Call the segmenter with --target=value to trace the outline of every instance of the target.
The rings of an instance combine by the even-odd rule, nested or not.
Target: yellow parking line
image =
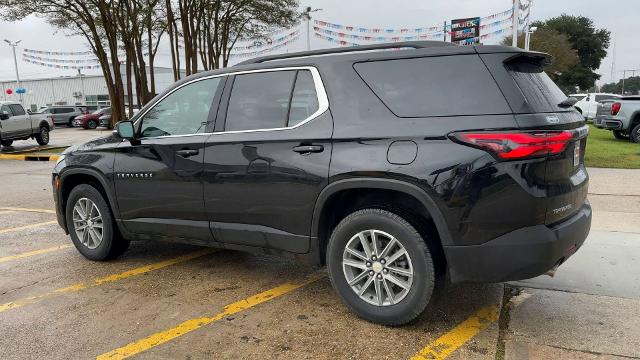
[[[73,245],[65,244],[37,250],[22,253],[3,257],[0,257],[0,263],[7,262],[37,255],[44,254],[72,247]]]
[[[38,160],[47,158],[45,159],[48,161],[57,161],[59,157],[59,155],[40,154],[34,153],[32,154],[0,154],[0,159],[13,160],[19,160],[23,161],[29,159]]]
[[[450,355],[455,351],[480,332],[489,326],[499,318],[499,308],[496,306],[489,306],[481,309],[451,330],[425,347],[413,356],[412,355],[411,360],[444,359]]]
[[[0,234],[5,233],[16,231],[38,227],[53,224],[58,222],[54,219],[53,221],[49,221],[45,222],[37,223],[26,225],[10,228],[0,229]]]
[[[23,212],[30,212],[45,213],[49,213],[56,214],[55,210],[41,209],[26,208],[12,207],[0,207],[0,210],[14,211]]]
[[[185,321],[175,327],[153,334],[147,337],[128,344],[122,347],[96,357],[100,360],[107,359],[124,359],[145,351],[195,330],[224,318],[291,292],[295,290],[318,280],[325,274],[315,273],[299,282],[291,282],[285,283],[279,286],[225,306],[224,310],[212,316],[196,318]]]
[[[217,249],[207,248],[170,259],[154,263],[127,271],[99,278],[87,283],[78,283],[64,288],[60,288],[46,293],[20,299],[8,303],[0,304],[0,312],[2,312],[30,304],[36,303],[44,299],[60,295],[66,293],[79,291],[93,287],[139,275],[183,262],[199,257],[213,253]]]

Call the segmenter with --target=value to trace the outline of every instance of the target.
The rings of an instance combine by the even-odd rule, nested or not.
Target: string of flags
[[[292,38],[299,37],[300,33],[300,28],[295,30],[275,39],[269,38],[265,40],[259,39],[261,40],[255,40],[251,45],[243,46],[234,46],[232,50],[234,52],[240,52],[249,51],[254,49],[258,49],[280,43],[286,42],[292,39]]]
[[[44,57],[37,56],[33,55],[28,55],[30,54],[27,53],[23,54],[23,58],[31,59],[32,60],[36,60],[53,63],[72,63],[76,64],[87,63],[99,63],[99,60],[97,58],[75,59],[60,59]]]
[[[442,38],[444,32],[437,33],[425,34],[421,34],[410,36],[396,36],[392,37],[364,35],[350,34],[335,31],[314,26],[313,28],[316,33],[324,34],[340,38],[344,38],[356,40],[367,41],[395,42],[400,41],[411,41],[433,39],[438,37]]]
[[[99,69],[102,67],[98,64],[92,65],[64,65],[52,63],[45,62],[37,60],[30,59],[25,57],[23,57],[23,61],[34,64],[50,68],[63,69]]]
[[[68,51],[64,52],[54,51],[45,51],[30,49],[25,48],[24,50],[23,48],[23,53],[36,54],[50,55],[63,56],[76,56],[91,55],[94,53],[91,51]]]
[[[364,33],[381,34],[388,33],[386,34],[398,33],[402,34],[405,33],[427,33],[437,31],[443,31],[443,28],[450,29],[450,24],[435,25],[427,27],[396,28],[372,28],[350,25],[339,24],[320,20],[314,20],[314,24],[320,27],[349,31],[350,32]],[[496,19],[508,16],[510,20],[513,13],[513,9],[509,9],[486,16],[481,18],[481,22],[483,21]],[[508,19],[500,20],[501,21],[505,21]]]
[[[318,38],[325,40],[329,42],[336,43],[341,46],[360,46],[360,44],[338,39],[315,32],[314,35],[317,39]]]
[[[258,56],[263,54],[269,52],[282,48],[299,39],[299,34],[293,37],[292,37],[287,40],[283,41],[280,43],[267,48],[252,52],[234,53],[230,53],[230,58],[245,58]]]

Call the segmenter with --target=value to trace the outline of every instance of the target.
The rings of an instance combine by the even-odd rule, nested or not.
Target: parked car
[[[620,95],[605,93],[590,93],[586,94],[574,94],[568,95],[579,100],[574,106],[578,111],[582,113],[586,120],[593,120],[596,116],[597,108],[597,104],[601,101],[611,99],[619,99]]]
[[[102,126],[110,128],[111,126],[111,110],[110,107],[108,113],[106,113],[99,118],[100,124],[100,126]],[[139,108],[133,108],[133,112],[134,116],[139,112]],[[125,110],[125,114],[128,114],[128,107],[126,107]]]
[[[58,105],[54,106],[50,106],[35,114],[51,115],[55,124],[65,124],[70,127],[74,126],[73,125],[73,121],[75,117],[86,113],[85,107],[79,106],[67,106]]]
[[[103,108],[94,111],[94,112],[87,114],[80,115],[75,118],[73,122],[74,127],[81,127],[87,129],[93,129],[97,128],[100,124],[100,117],[108,113],[110,114],[111,108]]]
[[[452,282],[498,282],[529,278],[555,270],[581,247],[590,229],[591,209],[587,197],[588,177],[583,160],[588,131],[584,118],[543,70],[549,55],[503,46],[457,46],[440,42],[405,42],[267,56],[224,69],[199,73],[177,82],[144,107],[132,120],[118,123],[112,135],[67,149],[53,171],[54,197],[58,221],[80,253],[91,260],[105,260],[122,254],[133,239],[171,240],[252,252],[284,254],[314,265],[326,265],[333,286],[347,305],[361,317],[381,324],[396,325],[407,323],[422,313],[432,295],[436,279],[447,273]]]
[[[50,116],[45,116],[32,114],[28,114],[19,102],[4,101],[0,101],[0,144],[5,147],[11,146],[14,140],[20,140],[35,139],[41,145],[46,145],[49,141],[49,134],[55,127],[53,122]]]
[[[640,96],[628,96],[623,97],[611,104],[609,115],[604,117],[600,125],[601,127],[612,131],[615,138],[620,139],[628,139],[635,143],[640,143]]]
[[[594,126],[601,128],[605,128],[602,124],[604,119],[610,115],[611,106],[616,100],[612,99],[609,99],[598,102],[597,108],[596,115],[593,122]]]

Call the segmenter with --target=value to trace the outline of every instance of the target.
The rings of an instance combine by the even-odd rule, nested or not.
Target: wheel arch
[[[330,212],[342,193],[354,191],[375,191],[390,192],[401,194],[406,199],[414,199],[418,207],[421,205],[431,221],[438,240],[439,253],[443,246],[452,244],[452,240],[443,215],[432,198],[421,188],[405,181],[390,179],[368,178],[356,178],[336,181],[325,187],[317,199],[314,209],[311,227],[312,251],[317,252],[315,263],[324,264],[326,248],[330,234],[325,233],[328,226],[326,222]],[[444,254],[440,253],[443,261]],[[410,209],[416,210],[418,214],[420,209]]]
[[[94,184],[97,189],[105,198],[115,219],[119,219],[120,218],[115,195],[105,175],[97,170],[89,168],[77,168],[67,170],[62,174],[60,174],[60,208],[62,216],[65,218],[65,225],[66,223],[66,208],[68,196],[73,188],[80,184]]]

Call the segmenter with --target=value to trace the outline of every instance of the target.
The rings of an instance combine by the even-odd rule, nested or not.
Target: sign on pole
[[[480,17],[472,17],[474,18],[455,19],[451,21],[451,41],[458,44],[463,45],[469,45],[474,44],[479,42],[479,35]]]

